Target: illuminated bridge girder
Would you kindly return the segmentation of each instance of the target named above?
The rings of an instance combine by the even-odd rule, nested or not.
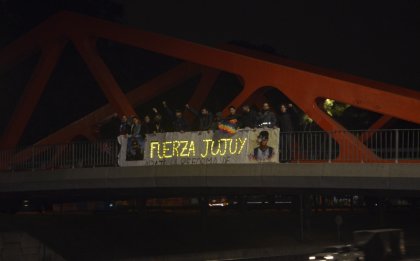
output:
[[[134,106],[159,95],[170,87],[184,75],[178,76],[174,71],[166,73],[127,95],[122,92],[108,68],[98,55],[95,46],[96,39],[102,38],[180,59],[193,64],[193,70],[204,73],[190,103],[195,106],[200,106],[211,89],[219,71],[224,71],[237,75],[243,82],[244,88],[230,105],[239,106],[253,98],[257,99],[262,88],[269,86],[278,89],[326,131],[346,130],[317,106],[317,99],[329,98],[364,109],[383,114],[384,118],[375,125],[382,125],[384,120],[392,117],[420,124],[420,93],[415,91],[392,85],[336,73],[283,59],[231,46],[214,48],[174,38],[127,27],[107,21],[67,12],[62,12],[55,15],[31,31],[0,51],[0,70],[19,62],[25,57],[38,49],[42,50],[41,59],[1,139],[1,146],[5,148],[17,145],[30,116],[66,42],[70,41],[74,44],[110,103],[76,122],[42,140],[38,144],[56,143],[68,142],[72,137],[82,134],[92,139],[92,126],[114,113],[134,115]],[[349,151],[356,151],[354,158],[355,162],[361,157],[370,161],[380,161],[373,152],[366,147],[360,139],[348,133],[341,133],[332,136],[341,147],[345,145]],[[335,161],[353,159],[343,150]],[[391,104],[399,104],[402,106],[388,106]]]

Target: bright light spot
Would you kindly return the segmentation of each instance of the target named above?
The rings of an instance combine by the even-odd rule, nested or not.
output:
[[[315,260],[316,257],[315,256],[311,256],[310,255],[309,260]]]
[[[330,255],[323,257],[328,260],[330,260],[334,259],[334,257]]]
[[[209,203],[209,206],[212,207],[218,207],[216,206],[220,207],[223,207],[228,205],[228,203],[226,202],[222,203]]]

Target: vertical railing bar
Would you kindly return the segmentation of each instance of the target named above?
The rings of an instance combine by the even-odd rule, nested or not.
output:
[[[32,146],[31,151],[32,149],[31,163],[32,161],[32,171],[36,170],[35,169],[35,146]]]
[[[306,144],[307,148],[306,148],[308,156],[307,155],[308,159],[313,160],[312,156],[311,147],[312,147],[311,145],[311,141],[312,133],[309,133],[306,138],[307,140]]]
[[[416,159],[419,159],[420,154],[419,149],[420,151],[420,132],[418,129],[417,131],[417,144],[416,155]]]
[[[331,163],[332,161],[332,131],[329,131],[328,134],[328,139],[329,145],[328,145],[329,147],[328,152],[329,150],[328,157],[328,162]]]
[[[397,128],[395,131],[395,163],[398,163],[398,155],[399,151],[398,153],[399,143],[399,133]]]
[[[411,136],[410,143],[409,141],[410,147],[410,153],[411,151],[410,156],[411,154],[410,160],[413,160],[414,158],[414,130],[410,130]]]
[[[72,156],[71,160],[71,164],[72,168],[75,168],[75,144],[73,141],[71,144],[71,154],[72,154],[71,158]]]

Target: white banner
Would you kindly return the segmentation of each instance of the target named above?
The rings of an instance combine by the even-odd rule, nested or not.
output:
[[[225,164],[246,163],[279,162],[278,152],[279,150],[279,129],[270,129],[239,130],[233,135],[221,131],[209,132],[173,132],[153,134],[148,134],[145,140],[120,136],[119,139],[121,146],[119,157],[119,166],[165,165],[200,164]]]

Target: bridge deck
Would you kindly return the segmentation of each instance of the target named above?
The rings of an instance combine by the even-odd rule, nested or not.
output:
[[[77,190],[114,189],[164,189],[189,188],[193,189],[216,188],[227,188],[298,189],[375,190],[420,191],[420,164],[388,164],[384,163],[370,164],[343,163],[339,164],[317,163],[304,163],[302,164],[242,164],[220,165],[192,165],[184,166],[180,165],[155,167],[151,166],[137,167],[113,167],[91,168],[17,172],[5,172],[0,174],[0,193],[26,192],[35,191],[39,192]]]

